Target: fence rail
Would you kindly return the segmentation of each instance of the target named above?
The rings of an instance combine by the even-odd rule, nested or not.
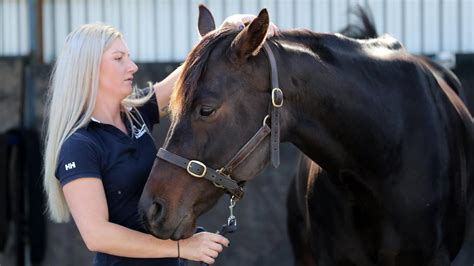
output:
[[[338,31],[354,19],[346,11],[357,4],[370,7],[374,16],[377,28],[380,33],[389,33],[402,41],[411,52],[422,54],[434,54],[442,52],[450,52],[459,54],[474,53],[474,0],[256,0],[209,0],[205,1],[189,0],[42,0],[41,12],[42,22],[42,51],[45,61],[50,62],[56,57],[68,32],[85,23],[100,21],[114,25],[124,33],[132,55],[137,62],[154,62],[181,61],[198,40],[196,25],[198,3],[204,3],[211,9],[218,24],[227,16],[236,13],[258,13],[261,8],[266,7],[272,20],[283,29],[299,27],[311,29],[315,31],[330,32]],[[35,24],[29,22],[28,4],[33,0],[0,0],[0,56],[10,56],[27,55],[31,48],[29,25]]]

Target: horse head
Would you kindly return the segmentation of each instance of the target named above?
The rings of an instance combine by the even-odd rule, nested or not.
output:
[[[188,237],[195,232],[196,218],[212,207],[226,190],[239,194],[242,183],[255,177],[268,164],[270,151],[269,138],[262,135],[259,141],[240,159],[235,160],[230,174],[221,170],[252,137],[255,133],[269,122],[269,118],[265,119],[271,100],[270,71],[268,62],[262,48],[267,36],[269,17],[267,12],[264,8],[256,18],[241,31],[227,26],[216,30],[211,13],[205,7],[200,7],[198,28],[203,38],[189,55],[184,64],[182,72],[175,86],[170,105],[172,123],[162,150],[162,156],[156,160],[142,195],[139,206],[144,221],[150,232],[161,238],[179,239]],[[203,178],[206,174],[213,178],[220,179],[212,182]]]

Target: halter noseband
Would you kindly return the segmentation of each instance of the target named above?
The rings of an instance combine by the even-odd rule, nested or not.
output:
[[[208,167],[203,163],[197,160],[190,160],[170,152],[162,148],[158,150],[157,157],[186,170],[192,176],[198,178],[204,178],[212,182],[215,186],[224,190],[237,200],[242,198],[244,193],[243,188],[244,182],[237,181],[230,176],[233,170],[243,162],[258,146],[270,133],[271,137],[271,158],[273,166],[277,168],[280,163],[279,147],[280,139],[280,114],[279,110],[283,105],[283,91],[279,88],[278,77],[278,71],[274,55],[269,45],[265,42],[263,47],[269,59],[271,70],[271,83],[272,87],[271,96],[271,101],[268,108],[270,113],[265,116],[262,126],[254,135],[234,156],[225,166],[217,170]],[[271,128],[268,126],[267,121],[270,116],[271,122]]]

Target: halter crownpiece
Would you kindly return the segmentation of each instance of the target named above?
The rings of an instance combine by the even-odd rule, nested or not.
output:
[[[225,166],[217,170],[209,167],[201,161],[195,160],[190,160],[170,152],[165,149],[160,148],[156,156],[159,158],[186,170],[192,176],[198,178],[204,178],[210,181],[217,187],[223,189],[237,200],[241,199],[244,195],[243,186],[243,182],[239,182],[232,178],[231,174],[260,144],[270,133],[271,138],[270,143],[272,164],[276,169],[280,163],[279,145],[280,141],[280,109],[283,105],[284,96],[282,91],[279,87],[278,78],[278,71],[274,55],[269,45],[265,42],[263,48],[266,53],[270,63],[271,74],[271,83],[272,87],[271,94],[271,101],[268,109],[270,113],[266,115],[260,128],[255,134],[234,156]],[[270,118],[271,128],[267,124],[268,118]]]

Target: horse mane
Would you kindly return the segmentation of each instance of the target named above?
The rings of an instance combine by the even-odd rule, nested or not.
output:
[[[349,10],[349,14],[354,15],[357,20],[354,22],[349,23],[346,27],[339,31],[342,35],[356,39],[366,39],[377,38],[379,35],[376,29],[375,24],[372,13],[369,8],[364,9],[359,5],[357,5]]]
[[[222,28],[211,32],[204,36],[202,40],[194,47],[183,64],[183,68],[181,74],[176,82],[175,87],[170,100],[170,107],[171,115],[173,119],[189,109],[191,106],[196,93],[198,80],[205,71],[210,54],[221,40],[232,34],[237,32],[237,30],[227,27]]]

